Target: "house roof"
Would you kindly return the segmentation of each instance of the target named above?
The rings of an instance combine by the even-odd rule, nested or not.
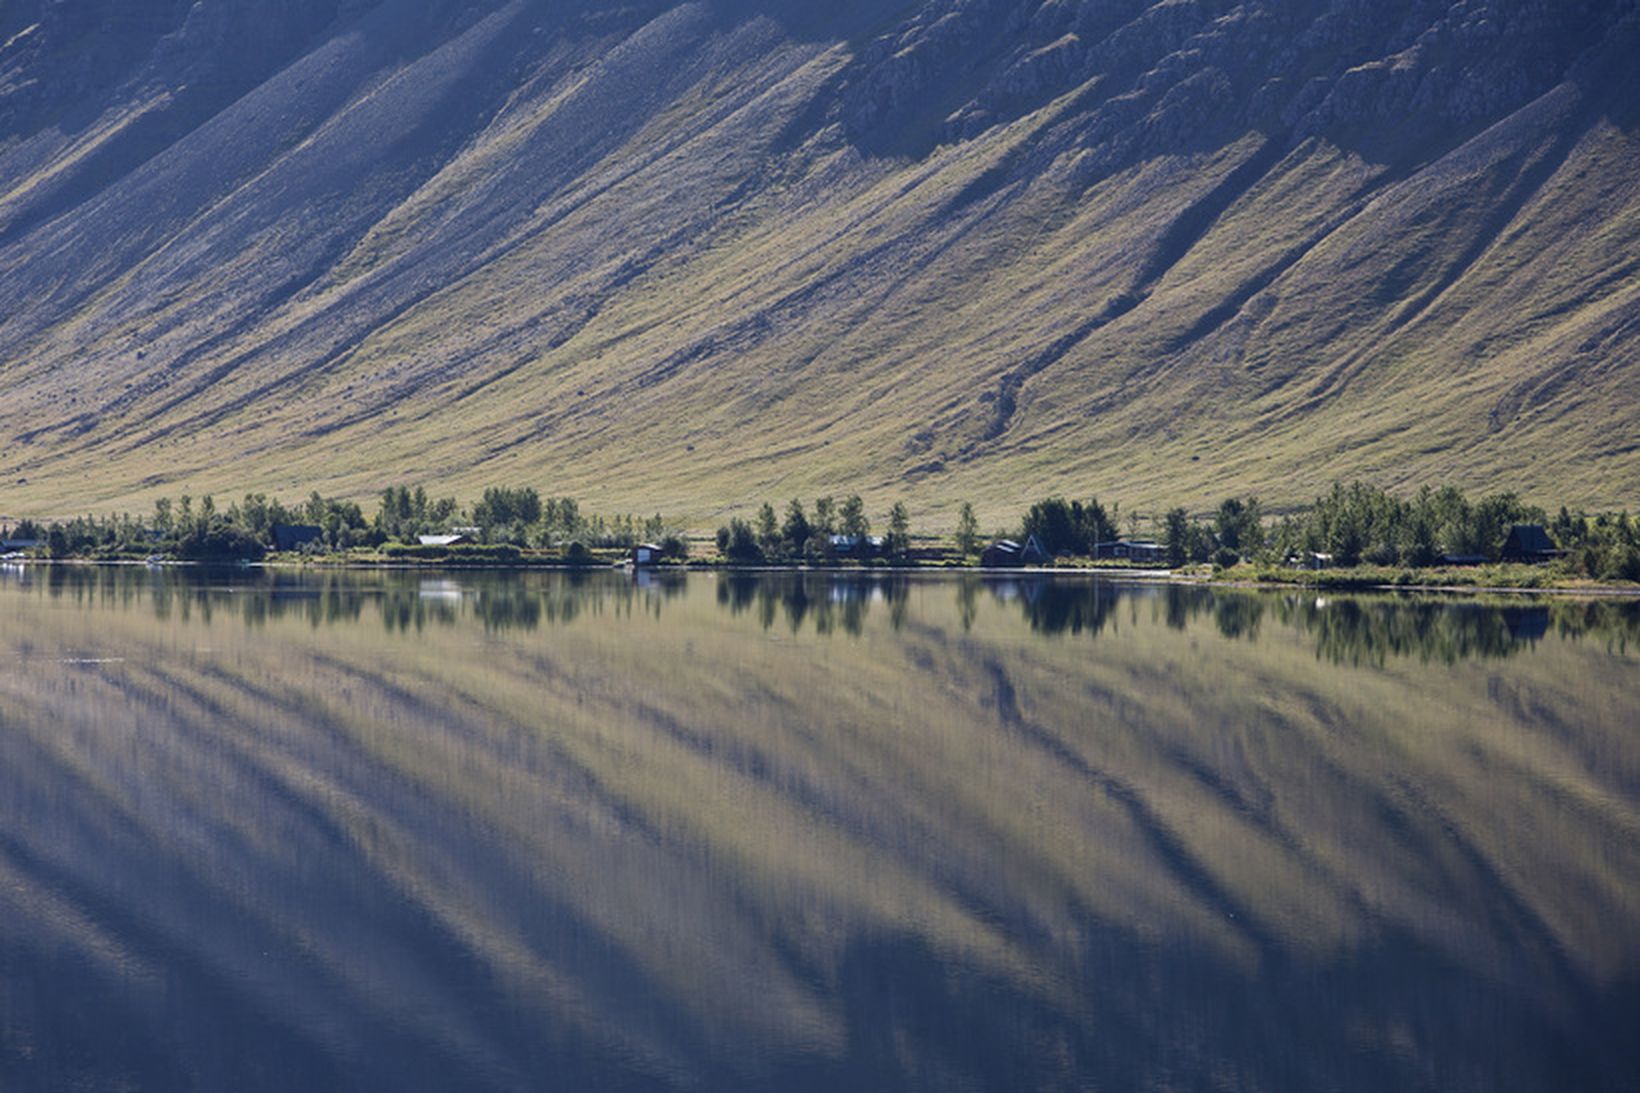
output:
[[[987,552],[994,551],[1007,554],[1032,555],[1038,555],[1045,558],[1047,554],[1034,534],[1023,544],[1010,539],[1003,539],[995,541],[987,548]]]
[[[1553,553],[1556,548],[1541,525],[1531,524],[1513,525],[1510,532],[1508,542],[1520,551],[1527,553]]]

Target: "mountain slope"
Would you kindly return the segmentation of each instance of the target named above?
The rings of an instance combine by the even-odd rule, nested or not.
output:
[[[365,494],[401,480],[467,493],[488,482],[526,482],[609,509],[662,509],[703,522],[748,499],[858,489],[879,506],[901,497],[934,522],[965,497],[998,518],[1043,490],[1089,491],[1143,505],[1254,489],[1277,503],[1302,499],[1339,475],[1412,487],[1439,479],[1597,505],[1632,504],[1640,489],[1640,86],[1633,69],[1640,29],[1634,0],[1344,3],[955,0],[810,9],[788,0],[569,4],[311,0],[275,12],[247,0],[61,5],[35,0],[0,16],[0,508],[48,513],[238,487]]]

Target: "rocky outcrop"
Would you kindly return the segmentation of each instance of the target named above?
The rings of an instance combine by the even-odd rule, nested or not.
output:
[[[842,118],[859,134],[899,129],[908,147],[919,147],[903,130],[923,127],[925,141],[969,139],[1082,87],[1086,145],[1096,146],[1141,115],[1149,132],[1128,154],[1152,154],[1185,141],[1206,139],[1240,127],[1383,142],[1466,131],[1516,110],[1560,82],[1581,57],[1632,16],[1633,3],[1606,0],[1371,0],[1345,0],[1325,5],[1289,0],[1150,3],[1122,0],[1076,4],[1022,0],[933,0],[862,48],[843,87]],[[950,104],[950,109],[931,120],[930,103]]]

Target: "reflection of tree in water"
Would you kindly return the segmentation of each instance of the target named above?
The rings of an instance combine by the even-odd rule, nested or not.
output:
[[[1166,627],[1182,631],[1196,618],[1210,614],[1222,636],[1255,640],[1268,602],[1268,596],[1227,592],[1195,586],[1166,584],[1120,584],[1104,581],[1062,580],[1044,576],[982,580],[996,602],[1019,606],[1033,631],[1041,633],[1097,636],[1116,621],[1124,601],[1131,606],[1141,602],[1151,604]],[[967,620],[972,620],[972,585],[966,583],[958,588],[959,610]]]
[[[551,622],[570,622],[580,614],[580,598],[574,594],[545,596],[533,589],[498,587],[480,588],[472,600],[472,611],[487,631],[536,630],[549,606],[542,601],[550,599],[552,611],[548,616]]]
[[[1318,657],[1339,664],[1382,664],[1392,658],[1415,657],[1422,661],[1450,664],[1471,658],[1507,658],[1536,642],[1547,632],[1550,611],[1547,606],[1506,607],[1445,602],[1343,599],[1339,600],[1304,600],[1283,604],[1281,610],[1304,632],[1314,636]]]
[[[970,632],[974,621],[977,616],[977,594],[980,584],[980,578],[968,573],[958,578],[957,599],[960,620],[964,632]]]
[[[1190,619],[1204,612],[1210,607],[1211,601],[1199,594],[1206,590],[1170,585],[1164,589],[1164,599],[1166,611],[1166,625],[1171,629],[1183,631]]]
[[[998,603],[1017,605],[1034,632],[1099,636],[1115,618],[1122,602],[1159,601],[1161,621],[1170,629],[1183,630],[1198,618],[1209,617],[1223,638],[1256,641],[1266,615],[1314,639],[1318,656],[1339,664],[1382,664],[1392,658],[1415,657],[1425,662],[1450,663],[1473,658],[1505,658],[1529,648],[1552,631],[1564,638],[1596,637],[1618,654],[1640,643],[1640,600],[1502,604],[1399,596],[1318,597],[1172,585],[1115,584],[1099,581],[1064,581],[1045,576],[984,581]],[[966,580],[957,587],[958,606],[967,626],[972,619],[974,584]]]
[[[730,573],[718,580],[717,603],[737,615],[753,610],[763,629],[769,629],[780,616],[794,635],[809,623],[818,634],[830,634],[838,631],[857,636],[863,632],[864,622],[875,604],[887,605],[890,625],[898,630],[908,617],[910,581],[903,573],[888,574],[774,573]]]
[[[1640,600],[1618,599],[1557,603],[1553,604],[1551,624],[1559,637],[1574,640],[1590,637],[1603,642],[1608,652],[1621,655],[1633,648],[1640,648]]]
[[[321,579],[308,575],[244,569],[148,569],[121,565],[55,573],[51,586],[53,596],[60,594],[79,600],[94,596],[104,603],[129,607],[146,599],[157,619],[212,622],[218,614],[255,627],[286,618],[300,618],[315,627],[359,620],[370,594],[364,589],[343,579],[341,574],[324,574]]]
[[[1267,619],[1313,638],[1318,657],[1339,664],[1379,664],[1405,656],[1438,663],[1512,656],[1552,633],[1566,640],[1597,640],[1619,655],[1640,646],[1640,599],[1491,602],[1394,594],[1334,596],[1070,578],[1049,575],[1000,577],[968,573],[951,581],[963,630],[974,627],[982,589],[996,603],[1020,611],[1034,633],[1098,636],[1115,623],[1121,606],[1150,605],[1150,617],[1178,631],[1205,617],[1224,638],[1257,641]],[[219,614],[255,627],[295,617],[313,626],[358,622],[374,602],[386,629],[401,632],[477,619],[488,631],[533,630],[607,612],[620,616],[641,612],[660,618],[665,603],[687,593],[692,578],[686,573],[536,572],[347,571],[50,566],[6,578],[39,593],[85,606],[131,607],[146,601],[157,619],[210,622]],[[768,572],[722,574],[715,579],[715,601],[735,616],[750,612],[764,630],[782,620],[794,634],[809,626],[818,634],[859,635],[875,607],[886,606],[889,625],[898,630],[909,618],[912,578],[904,573]]]
[[[380,603],[381,618],[388,631],[422,631],[428,624],[449,625],[457,621],[459,600],[453,603],[448,598],[427,596],[417,589],[394,585],[383,590]]]
[[[759,600],[759,590],[765,579],[762,575],[747,573],[729,573],[718,580],[716,586],[716,598],[719,606],[727,608],[732,614],[739,615],[751,608]]]
[[[1214,608],[1215,623],[1220,633],[1227,638],[1253,641],[1257,639],[1260,624],[1268,603],[1267,598],[1252,595],[1222,594],[1215,597]]]
[[[687,575],[638,573],[632,577],[597,572],[571,571],[524,583],[511,574],[486,575],[484,580],[462,585],[463,602],[488,630],[533,630],[544,624],[551,626],[571,624],[584,615],[597,615],[606,612],[628,617],[640,611],[658,619],[665,602],[685,593]]]
[[[1111,620],[1122,600],[1137,590],[1101,582],[1060,582],[1044,576],[986,581],[987,590],[997,602],[1018,604],[1033,631],[1050,634],[1100,634]]]
[[[611,611],[625,615],[640,610],[658,617],[664,602],[685,593],[686,574],[640,574],[636,579],[622,574],[577,571],[558,573],[441,573],[437,571],[286,571],[234,568],[47,567],[38,586],[53,599],[127,607],[146,601],[157,619],[210,622],[219,614],[255,627],[287,619],[301,619],[313,626],[359,622],[368,604],[375,603],[386,630],[403,632],[433,626],[452,626],[471,616],[489,630],[519,630],[572,622],[587,612]]]

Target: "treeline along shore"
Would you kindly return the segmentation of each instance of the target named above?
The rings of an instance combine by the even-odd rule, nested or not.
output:
[[[732,518],[711,540],[693,539],[662,516],[590,514],[573,498],[544,496],[533,487],[490,487],[471,505],[403,485],[385,489],[370,516],[358,502],[313,494],[293,504],[255,493],[222,507],[210,496],[159,500],[151,513],[90,516],[47,522],[0,519],[6,560],[47,559],[388,564],[597,566],[628,560],[650,565],[929,567],[988,565],[1017,567],[1138,568],[1221,575],[1237,579],[1335,584],[1486,584],[1534,587],[1580,582],[1640,582],[1640,519],[1625,512],[1590,513],[1562,507],[1553,515],[1506,492],[1471,498],[1455,487],[1425,488],[1409,498],[1360,482],[1340,484],[1308,505],[1278,513],[1267,512],[1256,497],[1228,498],[1206,515],[1179,506],[1158,514],[1124,513],[1118,503],[1048,497],[1031,504],[1014,525],[983,534],[971,504],[961,505],[955,530],[930,533],[913,527],[906,506],[897,502],[876,522],[858,495],[762,504],[750,519]]]

